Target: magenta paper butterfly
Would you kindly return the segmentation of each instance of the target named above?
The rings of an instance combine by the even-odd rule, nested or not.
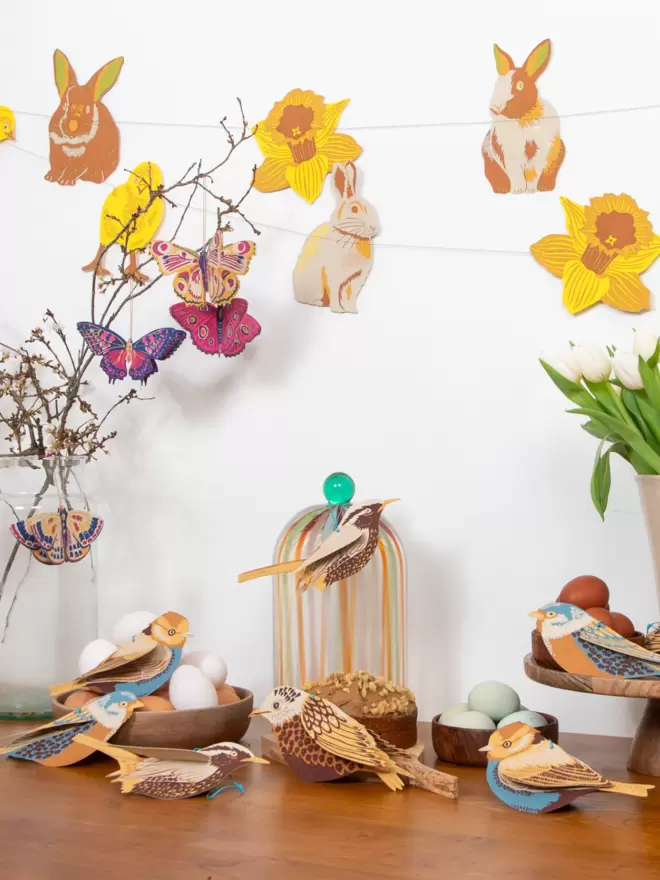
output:
[[[118,380],[123,380],[128,373],[132,379],[141,381],[145,385],[150,376],[158,371],[156,360],[164,360],[170,357],[178,348],[186,337],[184,332],[171,328],[159,328],[147,334],[134,343],[130,340],[127,341],[113,331],[90,322],[78,322],[77,328],[95,355],[101,356],[100,366],[109,378],[111,384]]]
[[[256,243],[247,240],[235,242],[226,246],[222,245],[222,234],[218,231],[200,252],[181,247],[171,242],[156,240],[151,245],[151,252],[163,274],[177,274],[173,281],[173,287],[178,297],[191,304],[205,305],[208,301],[219,306],[229,302],[237,295],[240,285],[238,275],[244,275],[248,272],[251,260],[256,252]]]
[[[261,325],[247,311],[248,304],[246,300],[236,297],[230,303],[220,307],[207,303],[204,307],[187,303],[177,303],[170,308],[170,314],[185,330],[189,331],[193,344],[205,354],[217,354],[231,357],[240,354],[245,348],[261,331]]]

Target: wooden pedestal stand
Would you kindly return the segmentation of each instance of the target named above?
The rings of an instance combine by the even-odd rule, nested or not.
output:
[[[528,678],[542,684],[560,689],[611,696],[642,698],[647,698],[647,705],[634,737],[627,765],[629,770],[635,773],[651,776],[660,776],[660,680],[646,679],[629,680],[619,679],[609,679],[568,673],[540,666],[529,653],[524,659],[524,670]]]

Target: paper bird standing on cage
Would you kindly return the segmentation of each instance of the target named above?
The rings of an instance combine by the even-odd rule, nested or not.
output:
[[[115,242],[129,252],[129,264],[125,274],[141,284],[149,280],[147,275],[140,272],[137,267],[137,253],[146,248],[155,235],[162,221],[164,212],[164,204],[162,198],[156,198],[148,208],[151,193],[163,185],[163,175],[159,166],[151,162],[142,162],[131,171],[126,182],[114,188],[106,198],[102,207],[100,223],[100,242],[95,258],[81,269],[85,272],[95,272],[98,276],[105,277],[112,274],[102,265],[103,251]],[[125,229],[119,239],[117,235]]]
[[[88,687],[110,690],[118,686],[132,693],[136,698],[152,694],[167,682],[181,661],[182,651],[189,633],[188,620],[182,615],[170,611],[158,617],[143,631],[121,646],[112,655],[92,669],[76,679],[50,688],[51,695],[55,696]]]
[[[232,774],[249,763],[268,764],[267,760],[256,756],[245,746],[230,742],[224,742],[193,750],[166,748],[118,747],[104,743],[96,748],[119,762],[119,770],[107,775],[120,784],[122,794],[136,794],[164,800],[184,799],[209,792],[207,797],[211,798],[225,787],[235,787],[242,791],[242,786],[232,780],[232,785],[227,786],[223,783]],[[91,746],[86,735],[76,737],[79,743]]]
[[[63,767],[77,763],[91,754],[120,728],[142,704],[130,690],[119,688],[51,722],[31,730],[22,732],[0,747],[0,755],[31,761],[50,767]],[[84,742],[77,739],[78,734],[84,734]]]
[[[660,656],[624,638],[577,606],[562,602],[556,602],[545,605],[529,614],[537,619],[537,629],[541,634],[546,647],[555,661],[567,672],[603,678],[617,678],[634,679],[660,676]]]
[[[366,502],[353,504],[345,511],[336,528],[307,559],[288,561],[245,572],[238,576],[239,583],[266,576],[294,573],[297,587],[304,592],[312,585],[322,592],[330,585],[360,572],[372,558],[378,546],[380,518],[384,507],[400,499],[389,499],[382,502]]]
[[[521,722],[514,722],[493,732],[486,747],[480,750],[488,752],[487,781],[494,794],[509,807],[523,812],[536,813],[551,812],[569,804],[577,798],[596,792],[610,792],[645,798],[654,786],[610,781],[587,765],[544,737],[534,728]]]
[[[325,782],[343,778],[358,772],[370,772],[376,774],[392,791],[404,789],[403,777],[411,777],[411,771],[397,765],[376,743],[373,737],[365,727],[331,702],[289,686],[283,686],[275,689],[251,715],[263,715],[271,722],[279,747],[288,766],[304,781]]]

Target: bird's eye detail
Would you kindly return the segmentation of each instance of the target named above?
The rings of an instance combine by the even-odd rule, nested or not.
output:
[[[9,127],[8,124],[4,124],[3,126],[3,130],[7,131]]]
[[[524,87],[524,83],[523,81],[519,81],[516,83],[516,87],[517,91],[522,91],[522,90]]]
[[[120,708],[126,708],[128,704],[126,701],[123,701],[119,703]]]
[[[502,743],[503,747],[503,748],[507,749],[511,747],[512,743],[511,741],[506,741]]]
[[[177,632],[173,629],[171,629],[167,631],[169,636],[174,636],[176,633]]]
[[[352,213],[358,213],[359,209],[356,205],[353,205],[351,209]]]
[[[556,613],[557,612],[551,611],[550,612],[546,612],[546,617],[549,618],[553,618],[557,616]]]
[[[273,703],[273,709],[278,710],[280,706],[280,703],[276,701],[276,702]]]
[[[235,751],[231,751],[230,754],[233,757],[237,757],[238,753],[234,750]]]

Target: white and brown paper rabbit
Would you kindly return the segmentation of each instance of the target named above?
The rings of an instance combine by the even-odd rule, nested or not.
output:
[[[295,297],[298,302],[319,306],[329,306],[333,312],[357,312],[356,300],[371,268],[373,260],[372,240],[379,232],[377,216],[373,207],[358,195],[357,169],[353,162],[333,166],[332,177],[337,199],[337,204],[330,221],[317,227],[306,240],[293,273],[293,284]]]
[[[536,81],[546,68],[551,56],[551,43],[547,38],[534,48],[521,68],[517,68],[510,56],[495,44],[494,51],[498,75],[491,100],[490,111],[493,123],[482,145],[486,176],[495,193],[514,193],[554,190],[557,174],[565,156],[565,147],[559,135],[559,119],[553,107],[539,96]]]
[[[123,64],[123,57],[116,58],[104,65],[83,85],[78,84],[75,72],[67,58],[60,50],[56,50],[53,57],[55,80],[60,97],[60,103],[49,123],[50,155],[50,169],[45,176],[46,180],[69,186],[75,185],[79,179],[101,184],[116,168],[119,161],[119,130],[107,107],[101,101],[102,96],[114,85]]]

